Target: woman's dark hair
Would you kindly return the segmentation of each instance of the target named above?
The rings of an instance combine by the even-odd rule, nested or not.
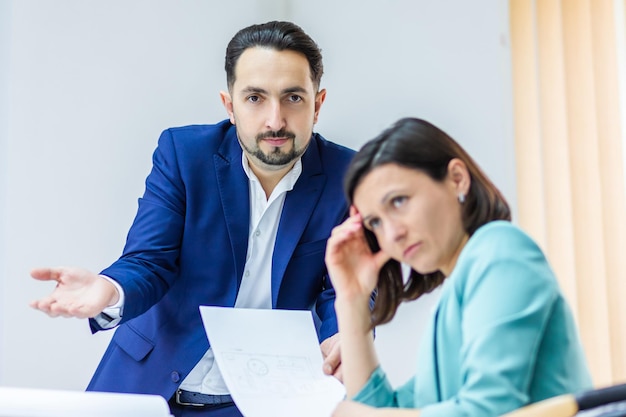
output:
[[[262,24],[258,24],[247,27],[236,33],[227,46],[225,61],[225,66],[228,88],[231,89],[235,81],[235,67],[241,55],[246,49],[254,47],[263,47],[279,51],[288,50],[298,52],[305,56],[310,66],[311,78],[315,87],[319,87],[323,71],[323,67],[321,51],[316,43],[297,25],[291,22],[279,21],[273,21]]]
[[[344,188],[348,201],[352,204],[355,191],[365,176],[377,167],[387,164],[394,164],[423,172],[436,181],[441,182],[447,177],[449,161],[456,158],[464,162],[470,174],[471,184],[462,207],[462,221],[464,229],[470,236],[481,226],[493,220],[511,220],[511,213],[507,202],[500,192],[463,148],[443,131],[426,121],[414,118],[403,118],[364,145],[354,157],[348,169],[344,182]],[[393,317],[401,302],[415,299],[439,286],[446,277],[439,271],[422,275],[413,269],[405,284],[400,263],[392,259],[382,267],[379,275],[376,300],[372,313],[372,327],[389,322]],[[364,228],[366,237],[372,251],[377,252],[380,248],[373,233]]]

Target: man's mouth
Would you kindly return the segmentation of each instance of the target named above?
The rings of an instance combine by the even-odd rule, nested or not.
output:
[[[263,138],[262,140],[266,143],[274,147],[279,147],[290,141],[290,138],[283,137],[281,138],[277,138],[271,137],[269,138]]]
[[[257,136],[257,142],[263,141],[271,146],[276,147],[282,146],[289,141],[295,139],[295,134],[285,130],[280,130],[278,131],[268,131],[264,133]]]

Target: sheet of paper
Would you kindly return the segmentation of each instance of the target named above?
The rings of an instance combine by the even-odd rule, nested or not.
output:
[[[309,311],[242,309],[200,306],[200,310],[203,322],[218,365],[233,399],[245,417],[328,417],[345,395],[345,387],[335,378],[324,374],[322,370],[323,361],[312,317]]]
[[[155,395],[73,391],[4,387],[0,387],[0,417],[138,417],[172,417],[167,401],[163,397]]]

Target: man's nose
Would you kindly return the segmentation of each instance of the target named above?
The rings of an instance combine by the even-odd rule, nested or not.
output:
[[[266,128],[273,131],[277,131],[283,129],[286,125],[282,107],[280,103],[272,103],[269,107],[266,122]]]

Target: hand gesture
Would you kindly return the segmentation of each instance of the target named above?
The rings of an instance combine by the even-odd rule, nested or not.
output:
[[[31,271],[31,276],[37,280],[48,281],[56,281],[56,287],[50,295],[30,303],[31,307],[42,311],[52,317],[60,316],[82,318],[94,317],[102,312],[104,308],[117,302],[119,295],[114,285],[103,277],[89,271],[80,268],[61,267],[57,268],[36,268]]]
[[[332,232],[327,244],[325,259],[328,271],[335,290],[338,296],[351,298],[364,296],[368,298],[376,286],[379,272],[382,266],[389,260],[389,256],[382,251],[373,254],[367,243],[363,228],[361,216],[353,205],[350,209],[350,217],[340,225],[335,227]]]

